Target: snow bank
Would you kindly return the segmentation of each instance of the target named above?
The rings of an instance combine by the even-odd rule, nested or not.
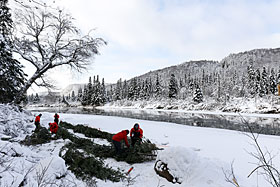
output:
[[[20,138],[25,137],[26,134],[30,134],[34,126],[31,121],[32,121],[33,117],[31,113],[25,111],[21,111],[18,107],[11,105],[0,104],[0,137],[3,138],[16,138],[16,137]]]
[[[49,184],[53,183],[57,179],[59,179],[66,176],[67,169],[65,163],[65,162],[61,157],[57,156],[51,156],[53,157],[48,157],[44,159],[40,160],[41,161],[37,163],[32,170],[27,176],[28,180],[28,185],[31,186],[38,184],[38,182],[41,182],[43,184]]]
[[[167,165],[170,174],[175,178],[177,178],[178,182],[183,186],[197,186],[201,187],[208,186],[221,186],[225,185],[224,178],[222,171],[222,167],[224,170],[228,170],[228,166],[225,164],[221,165],[222,163],[221,161],[217,162],[216,160],[212,160],[205,158],[201,157],[193,150],[188,148],[180,147],[170,147],[159,153],[157,157],[157,161],[161,161]],[[219,165],[216,164],[219,163]]]

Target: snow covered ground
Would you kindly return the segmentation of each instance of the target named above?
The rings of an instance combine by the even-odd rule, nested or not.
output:
[[[136,121],[144,131],[144,136],[165,150],[158,152],[158,159],[170,162],[171,173],[175,174],[179,177],[182,184],[171,184],[167,180],[156,175],[154,168],[155,161],[141,164],[136,164],[130,165],[124,162],[117,162],[113,159],[107,159],[105,163],[114,168],[119,168],[126,171],[133,166],[134,168],[131,172],[131,177],[135,178],[132,186],[140,187],[147,186],[163,186],[167,187],[172,186],[197,187],[231,187],[233,185],[225,181],[224,171],[230,170],[231,161],[234,161],[234,169],[237,179],[241,186],[248,187],[254,187],[258,186],[263,187],[269,186],[262,176],[257,176],[257,172],[249,178],[246,177],[256,166],[257,161],[247,152],[256,152],[250,139],[241,132],[219,129],[188,126],[164,122],[159,122],[107,116],[79,114],[68,114],[60,113],[61,120],[69,122],[73,124],[85,124],[112,133],[116,133],[124,129],[130,129]],[[6,155],[1,155],[3,159],[13,158],[12,166],[13,170],[9,170],[9,172],[1,172],[4,167],[0,165],[1,184],[10,184],[12,180],[21,181],[29,168],[40,168],[39,166],[46,166],[52,161],[48,175],[57,170],[59,175],[64,174],[67,176],[57,181],[61,184],[66,184],[66,181],[73,181],[67,186],[85,186],[82,182],[76,179],[70,171],[65,171],[65,166],[62,160],[58,156],[59,149],[68,141],[59,140],[40,146],[32,146],[28,147],[20,145],[16,142],[9,142],[0,140],[0,144],[2,151],[13,148],[22,156],[16,157],[12,157],[13,151]],[[276,136],[260,135],[259,142],[263,148],[272,151],[272,155],[279,153],[280,137]],[[126,180],[118,183],[97,180],[97,185],[104,187],[118,187],[125,186],[129,183]],[[53,121],[53,113],[42,112],[41,123],[46,127],[49,122]],[[36,174],[30,173],[28,177],[29,184],[36,184]],[[26,122],[29,130],[33,130],[32,122]],[[280,158],[278,154],[274,159],[274,163],[280,163]],[[21,132],[21,137],[29,133],[29,131]],[[26,116],[21,116],[22,119],[31,118]],[[4,136],[4,132],[0,132],[1,138]],[[57,163],[61,164],[59,168],[55,167]],[[34,116],[39,112],[33,112]],[[102,141],[96,140],[97,142],[102,143]],[[48,177],[52,178],[53,174]]]
[[[248,179],[247,175],[255,168],[257,161],[248,154],[248,152],[256,152],[249,138],[241,132],[227,130],[208,128],[192,127],[170,123],[131,119],[118,117],[102,116],[79,114],[61,114],[61,120],[70,122],[74,124],[87,124],[92,127],[98,128],[108,132],[115,133],[123,129],[130,129],[136,121],[144,131],[144,136],[165,149],[178,147],[178,150],[183,149],[177,156],[177,152],[168,152],[168,158],[176,158],[181,156],[179,165],[186,166],[182,171],[190,170],[183,174],[183,183],[179,186],[191,186],[195,187],[216,186],[232,186],[226,182],[222,170],[229,170],[231,162],[234,161],[234,168],[238,179],[241,185],[246,187],[253,186],[268,186],[261,176],[255,175]],[[158,177],[153,170],[154,162],[142,164],[134,164],[134,169],[131,175],[136,176],[140,174],[136,179],[134,186],[143,186],[143,183],[153,186],[161,185],[170,186],[175,186]],[[276,136],[259,135],[259,141],[262,147],[277,153],[279,150],[278,145],[280,145],[280,137]],[[108,160],[109,164],[127,170],[132,166],[125,163],[118,163],[112,160]],[[52,119],[53,113],[43,113],[42,120],[45,125]],[[274,163],[279,163],[280,157],[275,157]],[[114,186],[121,186],[124,184],[114,184]],[[180,155],[181,152],[185,152],[187,154]],[[99,186],[104,186],[107,184],[103,184]],[[111,186],[112,184],[107,185]]]

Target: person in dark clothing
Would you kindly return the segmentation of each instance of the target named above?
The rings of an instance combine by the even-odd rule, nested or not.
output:
[[[138,123],[135,123],[134,127],[131,129],[130,133],[131,141],[131,145],[134,146],[137,141],[140,142],[142,142],[143,132],[143,131],[140,127]]]
[[[42,115],[43,114],[38,114],[40,115],[36,116],[35,121],[35,127],[36,125],[35,131],[38,131],[40,127],[40,119]]]
[[[56,113],[55,112],[54,118],[54,122],[58,123],[57,124],[58,126],[59,122],[59,115]]]
[[[112,141],[114,145],[116,152],[116,154],[120,154],[122,151],[121,146],[121,142],[119,141],[124,140],[127,147],[129,148],[129,145],[127,139],[127,135],[129,134],[129,130],[124,130],[116,134],[112,137]]]

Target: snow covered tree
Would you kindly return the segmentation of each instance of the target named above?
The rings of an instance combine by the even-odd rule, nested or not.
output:
[[[84,86],[82,101],[82,103],[81,101],[82,105],[88,105],[88,92],[87,85]]]
[[[0,3],[0,103],[7,103],[13,101],[25,81],[25,75],[22,70],[22,65],[18,61],[13,58],[12,54],[13,44],[11,39],[12,33],[11,34],[12,26],[12,21],[11,17],[10,10],[7,5],[8,0],[1,0]],[[22,96],[23,100],[25,97],[25,92]]]
[[[80,102],[82,101],[83,93],[81,86],[78,90],[77,101],[81,101]]]
[[[72,102],[76,101],[76,98],[74,90],[72,90],[71,96],[71,100]]]
[[[33,101],[34,103],[38,103],[40,100],[38,93],[36,93]]]
[[[274,69],[272,67],[271,72],[271,73],[269,77],[269,89],[270,93],[275,94],[275,93],[277,89],[277,85],[275,75]]]
[[[34,94],[32,92],[32,94],[28,96],[28,103],[33,103],[34,99]]]
[[[279,67],[277,74],[277,84],[279,84],[280,82],[280,69]]]
[[[247,66],[248,82],[248,90],[250,94],[254,96],[256,95],[256,90],[257,92],[256,88],[257,84],[256,86],[256,74],[253,68],[253,63],[250,63],[248,67]]]
[[[122,81],[120,78],[117,82],[116,86],[114,90],[114,93],[113,98],[115,101],[123,99],[122,98],[122,94],[121,96],[122,90]]]
[[[141,88],[139,92],[139,98],[140,100],[144,100],[146,97],[145,87],[145,83],[146,82],[142,81],[140,87],[141,85]]]
[[[92,98],[94,93],[92,81],[91,77],[89,77],[89,81],[87,85],[87,97],[86,95],[87,99],[86,98],[87,102],[86,100],[87,105],[93,104],[92,103]]]
[[[47,72],[51,69],[64,65],[66,65],[78,71],[85,69],[87,65],[92,62],[92,56],[99,54],[99,47],[105,43],[103,39],[99,38],[94,38],[89,35],[83,36],[77,27],[73,23],[73,18],[68,14],[61,10],[55,10],[48,7],[41,8],[41,7],[34,8],[29,6],[24,6],[22,10],[17,10],[16,21],[16,28],[17,34],[13,39],[15,46],[13,51],[19,54],[23,59],[31,64],[36,68],[35,72],[22,87],[15,101],[17,103],[21,102],[26,92],[34,82],[39,86],[50,87],[52,86],[45,78]]]
[[[268,88],[269,90],[268,86],[269,88],[268,83],[268,74],[265,67],[263,67],[263,70],[261,75],[260,90],[260,95],[261,97],[268,94]]]
[[[124,80],[123,85],[122,91],[122,95],[123,99],[128,99],[128,84],[126,80]]]
[[[171,74],[171,77],[169,83],[169,90],[168,97],[171,98],[175,98],[177,97],[178,89],[178,85],[174,74]]]
[[[154,94],[156,98],[160,98],[162,95],[162,87],[159,80],[159,76],[157,73],[156,79],[154,91]]]
[[[261,91],[261,75],[259,70],[258,68],[255,72],[256,85],[255,90],[256,88],[256,93],[260,95]]]
[[[195,88],[193,100],[194,101],[198,103],[202,102],[203,101],[203,97],[202,92],[198,84],[195,84]]]
[[[105,104],[106,102],[106,91],[105,82],[104,78],[102,78],[101,89],[100,87],[101,95],[101,104]]]
[[[96,106],[100,106],[102,103],[103,102],[101,86],[99,79],[99,77],[97,74],[97,78],[95,82],[95,90],[94,88],[95,93],[94,96],[95,94],[95,99],[93,104]]]
[[[132,78],[129,83],[128,92],[128,99],[133,100],[137,100],[139,94],[138,91],[138,87],[137,78]]]

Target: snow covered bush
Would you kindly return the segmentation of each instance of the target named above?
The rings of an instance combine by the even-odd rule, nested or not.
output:
[[[34,128],[31,122],[32,118],[33,118],[31,113],[25,111],[16,106],[3,104],[0,104],[0,133],[2,136],[4,135],[8,136],[8,138],[24,137],[26,134],[30,134],[33,128]]]

